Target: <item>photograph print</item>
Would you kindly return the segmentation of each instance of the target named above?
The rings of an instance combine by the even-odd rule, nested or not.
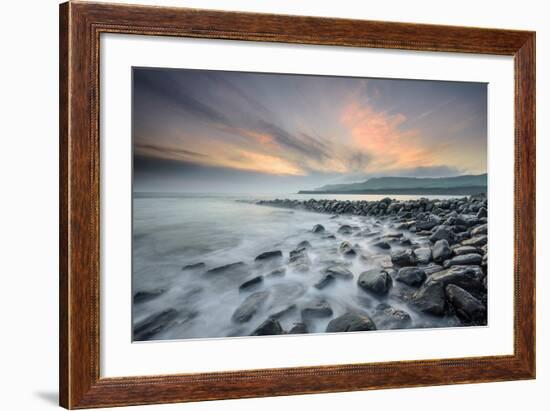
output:
[[[133,341],[172,340],[395,330],[487,326],[488,221],[487,180],[487,83],[483,83],[133,67],[132,72],[132,141],[133,149],[132,216],[132,319]]]

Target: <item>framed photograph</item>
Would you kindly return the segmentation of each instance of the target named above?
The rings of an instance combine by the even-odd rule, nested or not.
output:
[[[70,2],[60,5],[60,405],[69,409],[513,380],[535,378],[535,32],[197,10],[193,9]]]

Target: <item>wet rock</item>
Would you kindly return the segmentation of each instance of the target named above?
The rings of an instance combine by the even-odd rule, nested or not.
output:
[[[325,232],[325,230],[324,226],[320,224],[317,224],[313,227],[312,232],[315,233],[321,233]]]
[[[418,287],[426,280],[426,275],[424,270],[416,267],[404,267],[399,269],[395,280],[401,282],[413,287]]]
[[[446,304],[444,288],[443,284],[439,282],[428,281],[414,294],[411,303],[419,310],[423,312],[438,316],[443,316],[445,312]]]
[[[360,274],[358,281],[358,285],[363,289],[371,292],[378,295],[383,295],[387,294],[392,285],[392,281],[391,277],[385,270],[375,269],[371,269]]]
[[[391,260],[393,264],[400,266],[407,266],[416,265],[417,261],[416,257],[412,250],[408,249],[403,250],[399,250],[391,252]]]
[[[282,258],[283,254],[280,250],[275,250],[277,251],[269,251],[262,253],[255,258],[255,261],[263,261],[272,259],[277,258]]]
[[[199,263],[191,264],[187,265],[182,267],[182,271],[188,271],[195,270],[204,269],[206,265],[202,262],[197,262]]]
[[[444,269],[442,266],[437,264],[432,263],[427,266],[423,267],[422,268],[427,276],[429,276]]]
[[[342,254],[346,257],[352,258],[356,256],[358,254],[357,253],[354,248],[349,242],[345,241],[340,244],[339,248],[339,252]]]
[[[416,220],[415,224],[418,230],[430,230],[436,226],[441,224],[441,218],[434,214],[429,214],[425,215],[419,215]]]
[[[480,247],[486,244],[487,244],[487,235],[479,235],[463,241],[462,240],[462,245],[469,246]]]
[[[353,274],[349,269],[342,265],[332,265],[324,270],[324,273],[332,275],[332,276],[344,279],[351,279],[353,278]]]
[[[246,265],[244,262],[240,261],[241,262],[237,262],[213,268],[205,272],[207,273],[204,274],[218,274],[227,273],[242,272]]]
[[[382,249],[387,250],[391,249],[391,245],[386,241],[379,241],[375,243],[374,242],[373,246]]]
[[[289,330],[289,334],[307,334],[308,332],[308,330],[306,324],[302,322],[297,322],[299,323],[295,323],[291,329]]]
[[[478,218],[482,218],[487,217],[487,209],[483,207],[481,208],[480,208],[476,216]]]
[[[440,240],[445,240],[450,244],[454,244],[456,241],[456,236],[454,232],[451,227],[443,225],[439,225],[441,226],[438,226],[434,233],[429,237],[429,240],[433,243],[435,243]]]
[[[267,273],[266,277],[280,277],[285,276],[286,272],[286,268],[279,268],[274,270],[272,270],[268,275]]]
[[[133,299],[134,304],[138,304],[150,301],[159,297],[166,292],[165,291],[164,289],[154,289],[156,290],[146,291],[139,291],[134,294]]]
[[[371,257],[372,261],[379,266],[384,269],[389,269],[393,267],[393,264],[389,255],[376,255]]]
[[[341,234],[348,235],[352,233],[352,227],[348,225],[342,225],[337,231],[337,233]]]
[[[329,274],[324,274],[319,281],[314,284],[314,287],[318,289],[322,289],[324,288],[334,281],[335,277],[333,275]]]
[[[298,249],[302,248],[306,248],[307,249],[311,248],[311,245],[309,241],[305,240],[299,243],[296,248]]]
[[[449,301],[453,306],[458,316],[462,319],[468,322],[474,322],[480,324],[485,324],[487,319],[487,315],[485,307],[481,302],[465,290],[453,284],[449,284],[445,289],[446,294]]]
[[[246,322],[250,320],[265,303],[267,298],[269,295],[269,291],[260,291],[252,294],[247,297],[240,305],[235,311],[232,316],[232,320],[235,322],[240,323]]]
[[[303,248],[297,248],[296,250],[290,251],[289,258],[289,265],[293,267],[296,271],[303,272],[308,271],[310,262],[307,252],[307,248],[301,247]]]
[[[252,289],[257,288],[262,282],[263,284],[263,276],[260,275],[252,278],[246,281],[239,286],[239,291],[248,291]]]
[[[268,335],[278,335],[283,334],[283,330],[279,321],[273,318],[270,318],[265,321],[253,331],[251,335],[255,336]]]
[[[417,260],[418,264],[428,264],[430,261],[432,257],[432,252],[430,248],[428,247],[422,247],[415,249],[413,252]]]
[[[410,328],[412,324],[412,320],[409,314],[403,310],[397,309],[387,304],[379,304],[376,309],[375,321],[378,329],[397,329]]]
[[[452,253],[451,249],[450,249],[448,241],[443,239],[444,240],[439,240],[434,244],[432,252],[434,262],[442,262],[447,259],[451,257]]]
[[[481,254],[481,250],[478,248],[471,246],[459,246],[452,249],[452,250],[455,256],[461,255],[474,253]]]
[[[334,319],[327,324],[326,332],[343,332],[366,331],[376,330],[376,325],[368,315],[353,312],[349,312]]]
[[[472,293],[481,290],[483,286],[482,282],[484,275],[482,269],[477,266],[455,266],[436,273],[430,276],[430,281],[440,282],[445,287],[450,284],[456,285]]]
[[[179,313],[174,309],[167,309],[146,318],[135,325],[133,329],[133,334],[134,340],[141,341],[149,340],[160,332],[164,330],[175,321]]]
[[[480,265],[482,261],[482,256],[475,253],[469,254],[464,254],[456,256],[449,260],[445,260],[444,267],[446,268],[458,265]]]
[[[296,310],[297,307],[296,304],[292,304],[285,307],[279,308],[271,314],[268,317],[278,319],[286,316]]]
[[[332,316],[333,312],[332,308],[326,300],[320,298],[312,301],[304,306],[301,311],[301,315],[304,320],[318,318],[328,317]]]
[[[487,230],[488,226],[487,224],[483,224],[472,229],[471,232],[472,237],[473,237],[484,234],[486,235],[488,231]]]

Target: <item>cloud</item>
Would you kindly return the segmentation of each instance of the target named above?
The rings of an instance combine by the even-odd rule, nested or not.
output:
[[[182,155],[185,157],[197,158],[202,159],[209,157],[208,155],[201,153],[181,148],[169,147],[161,146],[153,144],[145,144],[135,143],[134,147],[138,153],[146,155],[148,154],[153,156],[159,154],[166,158],[172,158],[176,155]]]

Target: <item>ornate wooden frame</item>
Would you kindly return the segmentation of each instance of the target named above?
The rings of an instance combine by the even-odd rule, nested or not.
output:
[[[69,408],[84,408],[329,392],[512,380],[535,378],[535,32],[274,15],[211,11],[191,9],[70,2],[60,5],[60,405]],[[430,51],[494,54],[514,56],[515,68],[515,246],[514,355],[504,356],[293,368],[118,378],[100,378],[99,367],[99,109],[99,61],[100,33],[112,33],[263,41]]]

